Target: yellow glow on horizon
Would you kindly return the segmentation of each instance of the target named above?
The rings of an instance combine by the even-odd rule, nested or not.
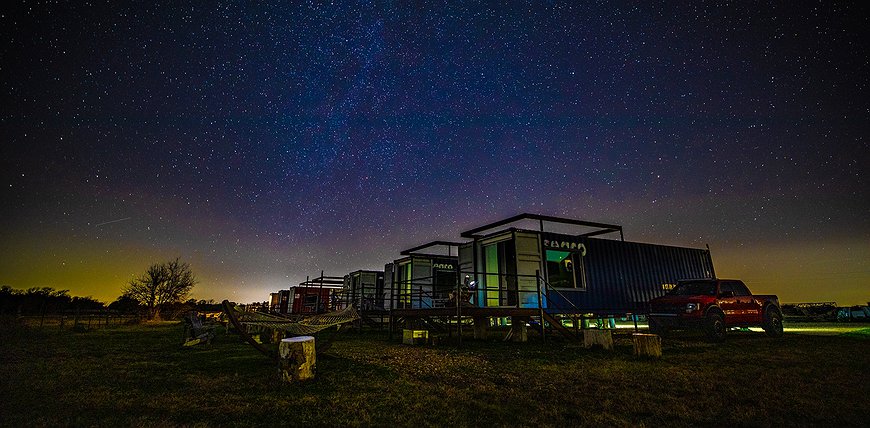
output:
[[[754,247],[712,249],[712,254],[718,277],[743,279],[755,294],[778,294],[781,303],[815,302],[834,301],[843,306],[866,304],[870,301],[870,241],[850,240],[834,242],[813,242],[766,244],[760,243]]]
[[[177,256],[190,263],[200,282],[194,289],[191,298],[220,301],[225,298],[241,302],[267,301],[270,293],[286,287],[286,273],[263,272],[247,273],[241,270],[263,254],[244,254],[229,264],[201,252],[186,253],[176,248],[156,249],[150,246],[138,247],[129,243],[102,241],[77,242],[59,241],[51,232],[26,236],[9,236],[0,245],[0,284],[19,289],[34,287],[51,287],[59,290],[68,289],[73,296],[89,296],[109,304],[120,295],[122,287],[134,276],[140,274],[152,263],[166,261]],[[748,242],[742,247],[711,244],[717,276],[724,278],[743,279],[755,294],[777,294],[783,303],[834,301],[843,306],[866,304],[870,299],[870,241],[857,239],[820,242],[768,243]]]

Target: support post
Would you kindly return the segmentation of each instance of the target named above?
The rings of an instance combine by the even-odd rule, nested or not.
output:
[[[544,311],[543,307],[542,298],[541,281],[540,270],[536,270],[536,278],[537,298],[538,304],[541,334],[543,340],[546,341],[546,330],[544,324]],[[542,227],[543,229],[543,222]]]
[[[391,308],[389,312],[388,331],[388,337],[391,342],[393,339],[394,326],[394,322],[393,309]]]
[[[482,339],[484,340],[488,338],[489,322],[489,317],[478,316],[473,318],[474,326],[474,339]]]
[[[456,318],[457,328],[458,342],[461,347],[462,341],[462,334],[461,309],[461,305],[460,301],[462,297],[462,293],[461,292],[463,284],[459,284],[461,282],[458,277],[456,283],[456,288],[454,296],[454,300],[456,305]],[[475,321],[475,336],[477,333],[477,324]]]
[[[322,303],[321,298],[322,298],[323,282],[324,271],[322,270],[321,269],[320,282],[316,301],[317,303],[315,309],[315,314],[319,314],[326,311],[325,308],[322,312],[320,307]]]

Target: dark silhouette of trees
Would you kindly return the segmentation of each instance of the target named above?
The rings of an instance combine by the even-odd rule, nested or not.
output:
[[[177,259],[164,263],[152,264],[143,275],[130,281],[123,289],[123,296],[139,302],[146,307],[148,319],[159,319],[161,306],[183,301],[197,281],[188,264]]]
[[[24,290],[16,290],[5,284],[0,289],[0,314],[30,315],[58,313],[67,310],[75,309],[82,310],[100,310],[105,309],[105,305],[91,297],[77,297],[70,296],[68,290],[56,290],[50,287],[35,287]]]
[[[140,311],[141,307],[140,303],[136,300],[129,296],[123,295],[116,300],[108,305],[108,309],[121,313],[131,314],[132,313],[137,313]]]

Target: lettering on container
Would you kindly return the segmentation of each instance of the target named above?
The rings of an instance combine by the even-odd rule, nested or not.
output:
[[[559,249],[569,251],[578,251],[582,256],[586,256],[586,248],[584,244],[576,242],[545,239],[543,241],[543,247],[551,249]]]

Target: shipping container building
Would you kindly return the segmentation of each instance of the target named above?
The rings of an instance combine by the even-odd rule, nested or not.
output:
[[[471,278],[473,306],[484,307],[544,308],[549,314],[570,313],[609,315],[645,312],[649,300],[662,295],[682,278],[711,278],[715,275],[709,249],[690,248],[624,241],[622,226],[532,214],[523,214],[463,232],[461,236],[472,240],[459,246],[459,276]],[[503,227],[522,222],[535,224],[535,228]],[[561,234],[546,230],[545,226],[559,226]],[[603,235],[615,236],[611,240],[598,237]],[[564,229],[575,229],[565,234]]]
[[[310,279],[290,288],[288,298],[288,304],[289,314],[309,315],[327,312],[335,309],[336,307],[334,295],[343,288],[343,277],[322,276]]]
[[[360,311],[377,311],[386,309],[389,298],[389,293],[385,292],[384,283],[384,271],[363,270],[359,270],[350,273],[344,276],[342,295],[342,301],[347,305],[351,305]]]
[[[270,293],[270,300],[269,311],[280,314],[285,314],[289,313],[289,306],[290,290],[280,290],[275,293]]]
[[[391,309],[416,309],[439,308],[444,306],[448,300],[450,292],[456,289],[457,283],[457,248],[460,244],[455,242],[441,241],[435,241],[400,252],[403,257],[385,265],[385,283]]]

